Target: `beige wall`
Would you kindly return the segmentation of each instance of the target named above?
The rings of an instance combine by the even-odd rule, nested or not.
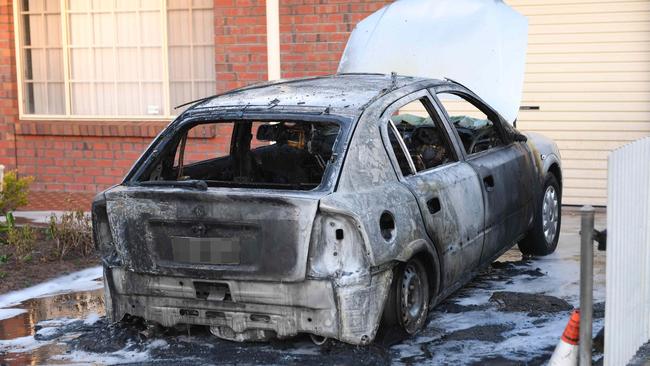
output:
[[[587,0],[505,0],[510,5],[529,18],[529,42],[524,92],[522,106],[540,106],[540,111],[520,111],[518,127],[523,130],[540,132],[556,140],[561,150],[564,170],[564,204],[606,205],[607,159],[608,152],[628,142],[650,135],[650,0],[637,1]],[[639,164],[650,164],[650,157],[639,157]]]

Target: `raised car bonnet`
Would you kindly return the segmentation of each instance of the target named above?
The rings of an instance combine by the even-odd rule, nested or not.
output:
[[[361,72],[387,74],[393,72],[403,75],[441,79],[446,77],[460,82],[473,91],[499,112],[511,124],[517,117],[522,94],[527,42],[527,19],[499,0],[400,0],[386,6],[361,21],[352,33],[340,62],[338,72],[343,73]]]

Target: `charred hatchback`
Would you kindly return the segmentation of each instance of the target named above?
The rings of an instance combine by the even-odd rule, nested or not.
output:
[[[128,314],[167,326],[182,324],[206,325],[218,337],[239,341],[283,338],[306,332],[318,340],[329,337],[353,344],[366,344],[377,339],[415,334],[424,324],[430,309],[517,242],[525,254],[544,255],[554,252],[559,234],[562,174],[558,149],[552,141],[535,134],[522,135],[470,90],[454,82],[391,75],[341,74],[332,76],[267,83],[241,89],[197,102],[162,131],[120,184],[98,195],[93,204],[94,239],[103,257],[107,315],[116,322]]]

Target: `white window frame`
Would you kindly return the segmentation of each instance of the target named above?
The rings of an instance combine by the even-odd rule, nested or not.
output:
[[[19,118],[23,120],[76,120],[91,121],[95,120],[104,121],[153,121],[170,120],[175,118],[179,115],[172,113],[175,106],[171,105],[170,92],[169,57],[168,22],[168,0],[161,0],[162,53],[163,91],[163,114],[157,115],[85,115],[71,114],[71,107],[70,68],[69,57],[69,26],[67,12],[67,0],[59,0],[61,12],[60,16],[62,29],[61,38],[62,47],[65,102],[65,114],[58,115],[44,114],[26,114],[24,110],[24,74],[22,38],[24,31],[21,10],[20,0],[13,0],[13,6],[15,49]]]

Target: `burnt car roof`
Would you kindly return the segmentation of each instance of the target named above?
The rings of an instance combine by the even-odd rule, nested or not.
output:
[[[201,101],[188,111],[196,111],[217,108],[275,108],[279,106],[284,107],[329,109],[333,113],[351,115],[357,115],[371,101],[391,90],[397,89],[421,81],[428,81],[432,84],[445,83],[439,80],[404,76],[395,76],[379,74],[335,74],[335,75],[267,82],[238,89]]]

